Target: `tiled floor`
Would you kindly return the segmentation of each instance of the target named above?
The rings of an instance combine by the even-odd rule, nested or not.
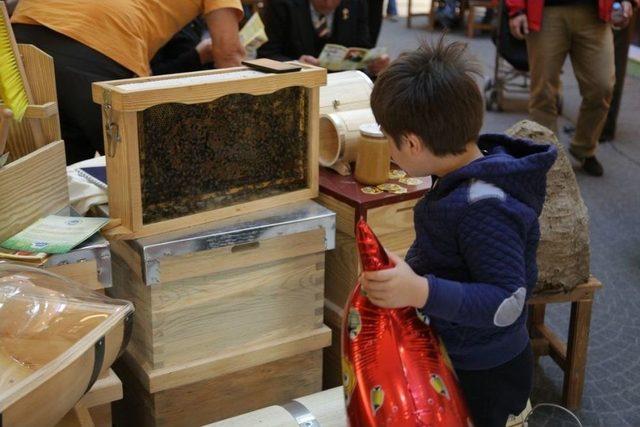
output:
[[[630,76],[626,80],[616,142],[601,145],[598,155],[606,170],[603,178],[594,178],[577,171],[577,178],[590,213],[591,245],[591,272],[606,285],[597,296],[592,318],[587,374],[582,408],[577,414],[585,426],[604,426],[609,427],[640,426],[640,191],[640,80]],[[401,18],[398,22],[385,21],[379,43],[387,47],[392,57],[402,51],[416,47],[421,39],[439,36],[426,32],[427,18],[416,18],[412,29],[407,29],[405,20]],[[547,358],[542,358],[536,374],[532,403],[547,402],[560,403],[562,372]],[[560,128],[569,121],[575,121],[580,101],[577,86],[568,62],[563,76],[564,86],[564,117],[560,123]],[[457,31],[447,37],[469,41],[471,51],[485,63],[487,76],[492,73],[495,51],[488,37],[484,36],[468,40]],[[526,110],[521,106],[503,113],[486,113],[485,131],[502,131],[526,116]],[[542,409],[531,421],[529,426],[576,426],[558,411]],[[566,331],[569,318],[569,306],[555,306],[547,309],[549,323],[559,331]],[[399,3],[401,14],[406,13],[406,1]],[[568,136],[560,135],[563,142],[568,143]]]

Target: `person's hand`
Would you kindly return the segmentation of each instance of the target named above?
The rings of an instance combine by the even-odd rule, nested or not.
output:
[[[311,65],[315,66],[319,66],[320,64],[319,60],[315,57],[310,55],[303,55],[297,60],[300,62]]]
[[[511,34],[516,38],[521,40],[525,38],[525,36],[529,34],[528,21],[526,14],[521,14],[510,18],[509,22],[509,26]]]
[[[423,307],[428,299],[429,287],[427,279],[414,273],[410,266],[402,259],[396,255],[388,252],[388,255],[391,261],[396,264],[394,268],[390,269],[371,272],[363,272],[360,276],[359,280],[366,295],[372,303],[380,307],[386,308]]]
[[[368,68],[371,73],[376,76],[382,72],[389,66],[390,62],[390,58],[386,53],[380,57],[376,59],[369,63]]]
[[[631,18],[633,14],[633,4],[629,1],[622,1],[621,4],[623,13],[620,22],[614,22],[615,26],[621,29],[625,28],[629,25]]]
[[[211,35],[212,51],[212,58],[216,68],[223,68],[239,66],[246,55],[245,50],[240,41],[238,25],[239,13],[236,9],[230,8],[222,8],[213,11],[206,15],[207,24]]]
[[[211,39],[207,37],[200,42],[196,47],[196,50],[199,56],[201,64],[207,64],[213,62],[213,58],[212,43]]]

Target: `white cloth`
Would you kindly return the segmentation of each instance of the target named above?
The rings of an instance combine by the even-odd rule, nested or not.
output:
[[[107,192],[77,173],[78,169],[84,167],[91,167],[106,166],[106,161],[104,156],[100,156],[73,164],[67,167],[67,177],[70,201],[71,206],[81,215],[85,215],[88,210],[93,206],[107,203],[108,199]]]

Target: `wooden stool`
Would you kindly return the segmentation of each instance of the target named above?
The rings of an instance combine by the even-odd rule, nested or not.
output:
[[[549,355],[564,372],[562,404],[572,411],[580,407],[584,383],[592,306],[595,292],[603,286],[596,278],[591,277],[588,282],[580,285],[566,293],[549,293],[545,292],[533,295],[528,302],[530,306],[529,327],[533,350],[536,357]],[[546,305],[552,303],[564,303],[571,302],[571,312],[568,339],[565,344],[544,322]]]
[[[497,3],[493,0],[469,0],[468,3],[467,28],[467,37],[473,38],[476,30],[494,30],[495,25],[491,23],[485,24],[487,23],[477,22],[475,21],[477,8],[493,9],[495,14]]]
[[[412,13],[412,0],[408,0],[407,26],[407,28],[411,28],[411,21],[413,17],[420,16],[427,16],[430,18],[429,21],[430,30],[434,28],[434,22],[433,18],[434,14],[433,14],[435,6],[433,6],[437,4],[437,0],[432,0],[431,3],[430,12],[426,13]]]

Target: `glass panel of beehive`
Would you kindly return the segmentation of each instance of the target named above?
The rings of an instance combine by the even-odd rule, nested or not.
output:
[[[307,90],[301,87],[289,87],[267,95],[231,94],[211,102],[191,105],[169,103],[150,107],[139,115],[139,133],[140,167],[143,213],[143,223],[147,224],[191,214],[238,204],[302,189],[307,187],[307,141],[308,109]]]

